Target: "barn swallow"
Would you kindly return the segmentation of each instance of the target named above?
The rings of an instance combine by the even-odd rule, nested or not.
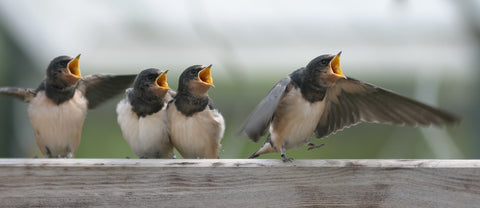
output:
[[[33,129],[37,144],[42,153],[46,157],[62,157],[73,158],[80,142],[82,126],[88,109],[94,108],[103,102],[122,92],[125,88],[133,82],[135,75],[125,75],[121,76],[105,75],[93,75],[82,77],[79,65],[80,54],[76,57],[60,56],[53,59],[48,66],[46,70],[46,77],[36,89],[7,87],[0,88],[0,94],[6,94],[20,99],[25,102],[29,103],[28,109],[28,113]]]
[[[150,68],[142,71],[137,77],[134,83],[134,87],[126,90],[126,98],[119,102],[116,110],[118,115],[117,120],[122,130],[123,135],[125,139],[129,144],[134,153],[140,158],[174,158],[174,151],[173,146],[170,141],[170,137],[168,131],[166,112],[166,107],[169,101],[172,100],[175,93],[168,85],[167,80],[167,71],[164,72],[154,68]]]
[[[286,150],[299,147],[306,144],[312,149],[322,146],[310,142],[313,132],[319,138],[325,137],[345,128],[363,122],[386,123],[391,124],[412,126],[423,125],[421,126],[451,124],[459,122],[458,118],[448,113],[382,88],[345,76],[340,66],[340,52],[336,55],[322,55],[310,61],[306,67],[298,69],[277,83],[253,111],[240,130],[256,143],[266,132],[268,126],[269,134],[264,145],[248,158],[254,158],[266,153],[275,152],[280,152],[283,160],[288,161],[293,160],[286,157]]]
[[[174,146],[184,158],[218,158],[219,152],[221,146],[220,142],[223,136],[225,128],[224,120],[221,114],[214,108],[212,100],[208,97],[208,90],[213,86],[213,82],[210,70],[211,66],[194,65],[188,68],[180,75],[177,93],[173,100],[168,104],[167,111],[169,121],[171,140]]]

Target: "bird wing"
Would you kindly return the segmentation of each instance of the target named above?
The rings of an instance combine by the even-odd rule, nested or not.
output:
[[[284,95],[287,87],[291,82],[291,78],[287,77],[279,81],[269,92],[266,96],[257,106],[252,112],[247,120],[242,127],[240,132],[244,132],[250,139],[256,142],[266,133],[267,128],[272,120],[275,111],[281,99]]]
[[[387,123],[392,124],[413,126],[422,125],[427,126],[432,124],[437,125],[450,124],[459,122],[458,118],[448,113],[406,97],[376,86],[350,78],[345,79],[339,79],[334,86],[327,90],[326,97],[328,101],[326,109],[322,115],[315,131],[318,138],[324,137],[344,128],[363,122]]]
[[[79,84],[79,90],[83,91],[88,102],[88,108],[92,109],[98,106],[98,105],[124,91],[135,79],[136,75],[110,75],[100,74],[98,75],[93,75],[87,76],[82,79]]]
[[[27,88],[7,87],[2,87],[4,88],[0,88],[0,94],[8,95],[21,100],[24,102],[28,103],[35,97],[37,92],[36,91],[35,89]]]

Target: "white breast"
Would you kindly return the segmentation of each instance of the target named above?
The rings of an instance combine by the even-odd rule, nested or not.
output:
[[[138,117],[137,114],[132,111],[132,108],[128,100],[124,99],[117,104],[117,120],[121,128],[124,137],[134,153],[139,157],[158,158],[173,158],[173,147],[170,141],[168,133],[168,129],[165,107],[158,112],[144,117]]]
[[[322,101],[319,101],[312,104],[303,98],[299,89],[292,88],[280,102],[275,113],[276,116],[270,126],[271,139],[274,145],[278,148],[284,148],[289,149],[298,147],[303,145],[309,141],[324,110],[326,104]]]
[[[82,94],[80,91],[76,91],[73,98],[59,105],[57,105],[45,95],[45,91],[41,91],[32,100],[28,108],[28,113],[34,132],[37,143],[42,153],[46,156],[48,147],[53,157],[66,157],[73,156],[79,145],[81,137],[81,132],[88,107],[86,98]]]
[[[174,146],[184,158],[218,158],[219,151],[221,146],[220,142],[223,136],[225,128],[224,120],[220,113],[215,110],[211,111],[208,106],[202,111],[188,117],[178,111],[175,105],[171,104],[167,111],[169,120],[171,139]]]

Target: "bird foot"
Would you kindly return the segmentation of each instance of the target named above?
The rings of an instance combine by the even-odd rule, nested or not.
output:
[[[293,162],[294,160],[294,158],[287,158],[285,154],[280,155],[282,156],[282,161],[285,162]]]
[[[306,150],[310,150],[319,148],[325,145],[326,144],[323,144],[317,145],[310,142],[306,145],[311,146]]]

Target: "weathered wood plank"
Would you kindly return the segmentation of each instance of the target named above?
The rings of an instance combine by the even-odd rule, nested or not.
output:
[[[41,206],[54,207],[89,206],[146,207],[252,207],[357,207],[361,206],[380,207],[472,207],[480,204],[480,160],[296,160],[290,163],[284,163],[280,160],[248,160],[244,159],[196,160],[84,159],[0,159],[0,207],[30,207]]]

